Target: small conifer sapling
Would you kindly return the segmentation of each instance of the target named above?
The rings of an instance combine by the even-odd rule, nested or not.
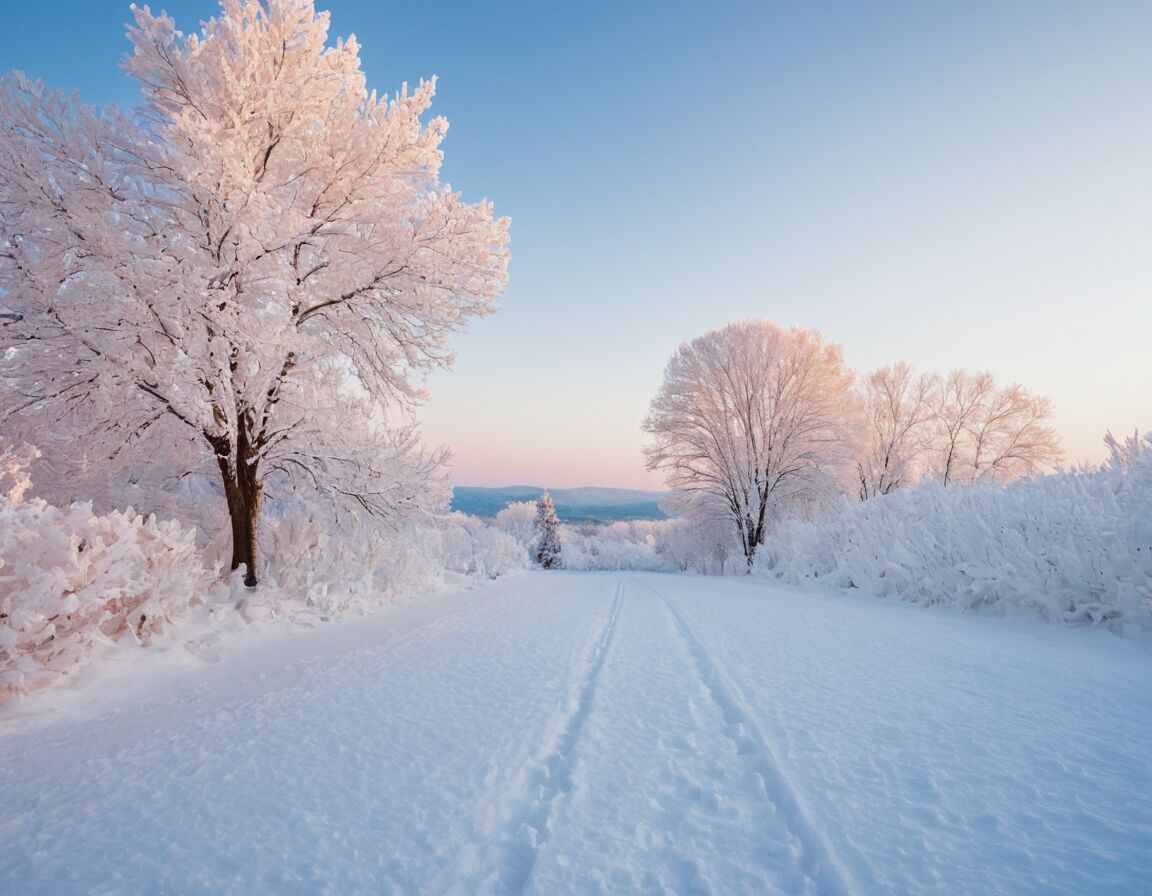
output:
[[[553,501],[549,493],[545,491],[538,503],[535,521],[535,531],[536,541],[535,560],[544,569],[559,568],[561,549],[559,527],[559,522]]]

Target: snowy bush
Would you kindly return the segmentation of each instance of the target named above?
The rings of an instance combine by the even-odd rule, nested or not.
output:
[[[57,508],[39,499],[21,500],[19,487],[0,497],[0,703],[14,694],[35,689],[78,669],[96,645],[125,639],[146,644],[167,629],[173,617],[205,598],[217,573],[202,566],[197,554],[194,530],[127,511],[96,515],[88,502]]]
[[[497,513],[493,522],[496,528],[508,534],[518,542],[526,546],[531,545],[534,536],[535,520],[537,509],[537,502],[533,501],[510,502]]]
[[[33,483],[28,470],[38,453],[34,448],[0,449],[0,701],[61,679],[89,661],[97,647],[121,643],[151,645],[162,632],[166,643],[189,643],[214,639],[223,628],[257,620],[280,619],[303,624],[376,608],[383,604],[443,587],[452,574],[485,580],[527,567],[527,549],[507,532],[463,514],[432,516],[390,527],[348,516],[338,519],[312,503],[276,508],[262,534],[264,552],[271,558],[262,586],[252,590],[219,576],[222,564],[228,545],[212,542],[198,545],[196,528],[127,510],[96,513],[89,501],[58,507],[27,495]]]
[[[526,552],[511,536],[476,518],[456,513],[394,528],[346,519],[342,522],[296,509],[265,525],[265,554],[270,558],[262,587],[243,601],[248,618],[285,616],[300,620],[316,614],[324,618],[365,611],[396,600],[444,587],[446,572],[478,579],[494,578],[527,567]]]
[[[746,561],[730,520],[715,517],[695,519],[690,516],[660,522],[656,531],[657,551],[674,571],[724,575],[747,571]]]
[[[562,525],[561,530],[562,550],[561,555],[563,568],[582,571],[601,570],[640,570],[663,571],[672,569],[668,558],[659,555],[655,524],[642,521],[601,524],[592,523]]]
[[[994,607],[999,611],[1019,607],[1053,621],[1105,625],[1117,631],[1152,628],[1152,442],[1134,437],[1121,444],[1111,440],[1113,459],[1098,470],[1070,472],[1022,480],[1009,485],[978,483],[963,487],[944,487],[935,483],[858,503],[846,503],[817,521],[787,521],[773,533],[757,566],[761,572],[797,583],[817,581],[926,604],[953,604],[968,609]]]
[[[613,571],[624,570],[713,573],[727,572],[735,540],[731,525],[717,530],[686,519],[621,521],[607,524],[591,523],[567,524],[561,527],[564,547],[563,562],[565,568],[585,571],[604,570]],[[722,531],[723,548],[719,547],[715,535]]]
[[[438,525],[441,541],[440,560],[445,570],[479,579],[497,577],[529,567],[528,552],[524,544],[507,532],[482,519],[457,512],[439,520]]]
[[[285,616],[300,620],[314,615],[324,619],[378,606],[403,595],[428,591],[442,584],[435,548],[414,524],[394,530],[376,526],[356,525],[353,519],[337,521],[326,516],[315,517],[299,508],[265,524],[264,551],[269,559],[261,587],[245,596],[243,605],[248,618]]]

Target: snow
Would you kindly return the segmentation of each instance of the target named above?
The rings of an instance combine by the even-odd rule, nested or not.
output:
[[[393,527],[345,526],[334,520],[307,516],[298,508],[263,525],[263,541],[271,554],[259,590],[244,588],[240,572],[222,579],[223,556],[212,561],[221,540],[198,551],[196,530],[177,521],[139,515],[131,509],[96,514],[90,501],[57,507],[24,494],[31,484],[26,458],[0,447],[0,705],[30,692],[59,685],[92,663],[120,662],[111,654],[143,645],[158,651],[186,648],[203,653],[255,621],[281,620],[304,626],[340,616],[377,610],[382,604],[456,583],[502,575],[527,567],[528,546],[478,519],[456,513]]]
[[[1002,614],[1033,614],[1055,623],[1103,625],[1118,633],[1146,634],[1152,630],[1152,440],[1134,435],[1122,444],[1108,436],[1113,459],[1099,468],[1028,478],[1005,485],[986,481],[960,487],[932,483],[863,501],[843,502],[813,519],[788,518],[772,534],[757,556],[758,571],[794,584],[814,584],[855,589],[925,604],[952,604],[965,609]]]
[[[9,893],[484,893],[1139,894],[1152,878],[1152,644],[1094,629],[1076,629],[799,590],[751,578],[537,572],[311,630],[231,639],[217,662],[140,650],[139,660],[9,706],[0,731],[0,879]]]

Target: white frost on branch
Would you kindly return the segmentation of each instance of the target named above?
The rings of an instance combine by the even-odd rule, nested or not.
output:
[[[125,68],[143,84],[145,125],[112,109],[100,114],[17,73],[5,76],[0,94],[0,284],[8,311],[0,324],[0,376],[5,383],[0,425],[17,434],[28,418],[52,432],[82,438],[89,464],[164,444],[167,456],[148,461],[216,472],[224,486],[233,527],[233,566],[245,564],[254,583],[256,527],[266,476],[276,472],[345,505],[387,517],[415,504],[442,457],[421,452],[411,424],[398,423],[421,398],[422,373],[452,361],[449,338],[473,317],[489,313],[506,280],[508,220],[495,218],[490,202],[467,203],[439,181],[444,119],[421,120],[434,94],[431,80],[387,98],[367,91],[354,38],[328,46],[328,17],[304,0],[228,0],[200,34],[183,35],[171,19],[137,7]]]
[[[784,501],[804,501],[827,488],[830,471],[844,463],[850,446],[842,411],[854,377],[844,364],[841,350],[814,331],[799,328],[785,329],[767,320],[737,322],[683,344],[668,362],[662,382],[643,425],[651,440],[646,448],[647,468],[663,472],[670,487],[683,493],[682,503],[697,508],[696,516],[722,515],[736,526],[740,544],[749,565]]]

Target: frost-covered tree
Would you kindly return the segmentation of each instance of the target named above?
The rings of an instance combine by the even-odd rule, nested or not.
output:
[[[125,68],[142,83],[145,104],[140,117],[94,111],[17,73],[5,76],[0,93],[0,288],[6,291],[0,330],[0,425],[19,431],[31,415],[47,441],[78,438],[91,465],[130,453],[139,463],[170,464],[181,472],[215,470],[226,500],[232,529],[232,567],[246,566],[248,584],[257,583],[257,524],[266,482],[273,474],[340,504],[387,517],[417,503],[440,458],[422,453],[408,411],[422,397],[417,376],[452,360],[447,339],[472,317],[489,313],[505,281],[508,224],[487,203],[469,204],[439,182],[444,119],[420,120],[433,98],[433,80],[389,98],[367,92],[354,39],[328,44],[328,13],[316,13],[311,0],[221,0],[221,14],[190,36],[177,31],[173,19],[137,7]]]
[[[672,492],[665,505],[673,518],[659,522],[658,553],[667,559],[672,567],[682,572],[692,569],[702,574],[725,574],[731,565],[745,567],[745,559],[736,540],[730,516],[715,511],[714,502],[694,502],[684,493]]]
[[[991,373],[955,370],[936,382],[933,401],[934,439],[932,472],[944,485],[981,480],[1007,481],[1056,466],[1062,456],[1058,435],[1050,424],[1052,407],[1049,399],[1036,395],[1020,385],[998,386]]]
[[[821,485],[829,468],[842,462],[846,447],[844,427],[845,403],[854,378],[843,362],[841,350],[814,331],[798,328],[786,329],[768,321],[756,320],[731,324],[683,344],[671,358],[643,426],[652,439],[645,449],[648,469],[662,471],[669,485],[697,502],[707,502],[726,515],[736,527],[741,548],[750,567],[778,504]]]
[[[928,374],[916,376],[908,363],[898,362],[873,371],[861,379],[857,388],[862,430],[856,467],[859,498],[863,500],[914,484],[920,472],[919,468],[930,441],[934,416],[933,398],[939,388],[938,377]]]
[[[1142,437],[1138,429],[1131,435],[1119,441],[1109,429],[1105,434],[1104,443],[1109,451],[1109,456],[1105,462],[1105,468],[1119,474],[1129,474],[1138,469],[1142,464],[1146,470],[1152,471],[1152,430]],[[0,474],[3,470],[2,455],[0,455]]]
[[[525,547],[526,553],[530,553],[529,546],[533,541],[535,529],[535,518],[538,506],[536,501],[523,501],[521,502],[510,502],[496,514],[493,523],[496,528],[510,535]]]
[[[545,492],[537,503],[535,522],[535,562],[546,570],[560,566],[561,545],[560,536],[560,523],[556,513],[554,503],[549,493]]]

